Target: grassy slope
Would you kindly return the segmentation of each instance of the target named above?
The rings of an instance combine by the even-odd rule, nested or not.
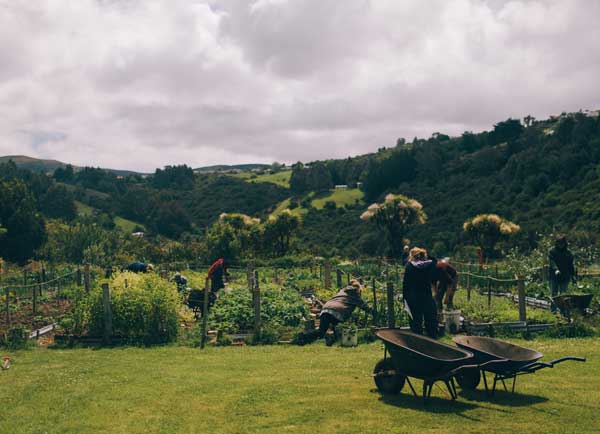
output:
[[[132,233],[135,227],[138,226],[142,227],[144,226],[135,222],[118,216],[114,217],[114,222],[116,226],[125,232]],[[76,206],[78,214],[86,216],[92,215],[95,209],[79,201],[75,201]]]
[[[346,205],[354,205],[356,200],[362,201],[364,194],[361,190],[357,189],[338,189],[330,191],[332,193],[325,196],[317,198],[312,200],[312,206],[317,209],[322,209],[327,201],[334,201],[337,207],[342,207]]]
[[[295,433],[338,432],[342,433],[457,432],[465,433],[544,432],[578,433],[596,432],[600,422],[600,341],[596,339],[540,340],[524,343],[545,353],[548,359],[569,354],[588,356],[588,363],[567,362],[554,369],[547,369],[519,379],[515,396],[502,392],[489,402],[482,391],[460,394],[458,401],[452,402],[437,387],[433,392],[432,400],[427,407],[404,391],[397,397],[382,398],[375,390],[370,374],[374,365],[382,356],[381,344],[363,345],[353,349],[329,348],[320,343],[305,347],[291,346],[193,349],[177,347],[104,349],[48,350],[21,351],[13,354],[13,367],[8,371],[0,371],[0,390],[9,391],[3,395],[0,417],[3,433],[230,433],[252,432],[271,433],[291,432]]]
[[[314,198],[314,193],[309,193],[309,198],[312,198],[311,203],[314,208],[318,209],[322,209],[327,201],[334,201],[337,207],[342,207],[346,205],[353,205],[356,200],[362,201],[364,197],[364,193],[357,189],[348,189],[346,190],[332,190],[328,193]],[[290,199],[288,198],[281,202],[272,213],[273,215],[277,215],[290,206]],[[301,215],[306,214],[308,210],[300,206],[290,211],[296,215]]]
[[[271,174],[257,175],[253,178],[254,173],[247,171],[232,175],[231,176],[246,180],[249,182],[270,182],[285,188],[289,188],[289,183],[291,174],[291,170],[286,170],[275,174]]]

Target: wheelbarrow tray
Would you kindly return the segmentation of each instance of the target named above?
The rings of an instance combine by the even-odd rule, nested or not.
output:
[[[485,366],[485,370],[494,373],[505,373],[511,371],[518,370],[542,358],[543,354],[537,351],[499,340],[487,337],[471,336],[459,336],[452,339],[458,347],[471,352],[475,358],[474,362],[479,365],[489,362],[493,360],[497,362]]]
[[[475,365],[472,366],[482,372],[486,391],[490,392],[487,382],[485,372],[494,373],[494,379],[491,395],[495,392],[497,383],[501,382],[507,391],[504,380],[513,379],[512,392],[514,393],[517,376],[534,373],[541,369],[552,368],[557,364],[567,360],[585,362],[585,358],[568,356],[546,362],[538,361],[544,356],[540,352],[503,341],[487,337],[471,336],[458,336],[453,339],[457,346],[473,353]],[[478,381],[475,381],[470,388],[476,388]],[[459,378],[459,384],[463,386]]]
[[[562,294],[552,298],[552,302],[563,312],[567,312],[571,309],[576,309],[583,313],[590,305],[594,294]]]
[[[469,364],[474,356],[471,352],[445,344],[421,335],[398,329],[383,329],[376,332],[376,336],[384,342],[385,347],[397,369],[406,375],[422,379],[443,377],[459,366]]]

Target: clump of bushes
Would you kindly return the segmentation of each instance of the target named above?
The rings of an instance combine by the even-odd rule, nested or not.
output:
[[[178,331],[178,317],[177,313],[180,302],[178,294],[174,284],[168,282],[154,274],[138,274],[125,272],[116,275],[109,281],[112,315],[113,335],[121,337],[132,343],[138,343],[147,345],[171,342],[176,339]],[[104,311],[101,287],[94,287],[90,293],[78,302],[74,316],[79,323],[74,328],[82,331],[86,334],[92,336],[101,336],[104,329]]]
[[[290,327],[300,327],[304,319],[309,317],[308,308],[297,291],[290,289],[279,289],[264,287],[261,292],[261,320],[264,325],[268,324],[269,328]],[[209,318],[210,328],[221,330],[226,333],[234,333],[251,330],[254,325],[254,312],[252,304],[252,294],[246,289],[239,288],[227,293],[223,292],[211,310]]]

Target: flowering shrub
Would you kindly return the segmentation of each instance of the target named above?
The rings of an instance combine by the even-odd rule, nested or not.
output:
[[[467,234],[471,236],[478,245],[483,251],[488,258],[494,251],[495,245],[502,239],[507,238],[516,233],[520,230],[520,226],[495,214],[481,214],[464,222],[463,229]]]
[[[395,195],[391,193],[385,196],[384,202],[380,203],[372,203],[360,217],[363,221],[373,221],[381,229],[385,232],[391,251],[392,256],[398,256],[401,252],[401,244],[404,236],[409,226],[419,224],[423,224],[427,221],[427,216],[423,209],[422,205],[416,200],[400,194]]]

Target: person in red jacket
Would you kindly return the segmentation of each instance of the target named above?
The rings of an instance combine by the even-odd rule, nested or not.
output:
[[[207,278],[211,280],[211,292],[215,293],[221,289],[225,287],[224,282],[224,278],[227,274],[226,262],[224,258],[220,258],[212,264],[208,271]]]
[[[458,278],[457,270],[448,262],[444,260],[445,261],[438,261],[436,265],[436,270],[434,283],[435,293],[435,299],[438,310],[442,310],[444,304],[448,308],[453,308],[453,297],[457,288]]]

